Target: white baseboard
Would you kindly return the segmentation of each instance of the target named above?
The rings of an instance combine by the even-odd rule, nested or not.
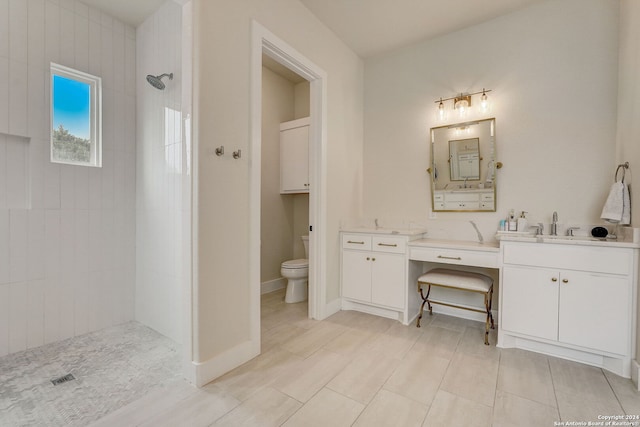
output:
[[[195,368],[195,386],[200,387],[205,385],[228,372],[252,359],[260,354],[260,346],[254,346],[251,341],[246,341],[204,362],[192,362]]]
[[[637,360],[632,360],[631,363],[631,378],[633,383],[638,391],[640,391],[640,365]]]
[[[265,294],[273,292],[282,289],[286,288],[287,283],[287,279],[283,278],[275,279],[261,283],[261,294]]]
[[[342,298],[338,298],[326,304],[325,304],[323,312],[322,319],[316,319],[319,320],[323,320],[338,312],[342,309]]]

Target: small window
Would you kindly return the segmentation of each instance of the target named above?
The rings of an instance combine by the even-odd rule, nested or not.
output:
[[[101,167],[101,78],[84,73],[67,67],[51,63],[51,162]]]

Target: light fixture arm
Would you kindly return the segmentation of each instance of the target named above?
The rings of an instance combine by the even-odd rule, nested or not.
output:
[[[466,97],[470,97],[474,95],[481,94],[486,94],[492,91],[491,89],[484,89],[481,91],[479,91],[471,93],[461,93],[457,95],[447,98],[440,98],[433,102],[439,104],[445,101],[453,100]]]

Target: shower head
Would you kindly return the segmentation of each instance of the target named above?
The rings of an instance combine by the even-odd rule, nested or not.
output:
[[[173,79],[173,73],[165,74],[167,73],[158,76],[148,75],[146,76],[146,80],[155,88],[160,90],[164,90],[165,89],[165,85],[162,81],[162,77],[168,76],[170,81],[171,80]]]

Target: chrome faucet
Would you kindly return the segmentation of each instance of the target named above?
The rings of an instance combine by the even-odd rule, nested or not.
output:
[[[581,228],[579,227],[568,227],[566,231],[566,235],[569,236],[574,236],[573,232],[574,230],[578,230]]]
[[[378,223],[378,219],[376,217],[374,220],[375,226],[376,231],[379,227]]]
[[[479,243],[482,244],[483,244],[483,237],[477,226],[474,221],[471,220],[470,223],[473,227],[475,230],[477,234]]]
[[[467,187],[467,183],[468,177],[467,175],[464,179],[464,186],[462,186],[466,189]]]
[[[535,228],[536,229],[535,236],[542,236],[543,234],[543,230],[544,226],[543,223],[538,223],[537,225],[529,227],[531,228]]]
[[[553,212],[552,222],[551,226],[550,235],[557,236],[557,227],[558,215],[556,211]]]

